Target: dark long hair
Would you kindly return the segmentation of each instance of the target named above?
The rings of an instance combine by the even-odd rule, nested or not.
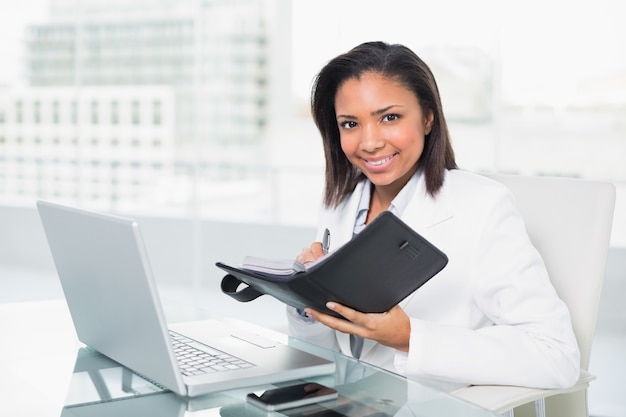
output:
[[[380,42],[368,42],[360,45],[328,62],[317,75],[312,89],[311,102],[312,115],[322,137],[326,161],[324,203],[328,207],[335,207],[341,203],[344,198],[352,192],[359,181],[364,178],[363,174],[351,164],[341,149],[340,138],[335,109],[335,99],[337,91],[344,82],[350,79],[358,79],[363,73],[374,72],[400,83],[415,94],[424,114],[433,113],[434,118],[431,132],[426,136],[424,149],[419,161],[420,166],[425,176],[427,192],[434,197],[443,184],[445,170],[457,168],[448,130],[443,112],[438,88],[434,77],[428,66],[412,51],[403,45]]]

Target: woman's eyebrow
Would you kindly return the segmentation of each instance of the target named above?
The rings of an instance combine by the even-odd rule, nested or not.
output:
[[[378,110],[376,110],[370,113],[371,116],[375,116],[380,115],[386,112],[395,107],[402,107],[402,105],[397,104],[393,104],[388,106],[387,106]]]
[[[391,109],[395,107],[404,107],[401,105],[397,104],[393,104],[377,110],[371,112],[370,115],[373,116],[377,116],[383,114]],[[356,116],[349,115],[345,114],[339,114],[335,117],[339,118],[352,119],[356,119]]]

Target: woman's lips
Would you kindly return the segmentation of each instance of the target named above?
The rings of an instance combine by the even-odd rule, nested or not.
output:
[[[369,170],[375,172],[382,171],[386,169],[390,165],[397,154],[397,153],[391,155],[384,158],[378,159],[370,159],[362,158]]]

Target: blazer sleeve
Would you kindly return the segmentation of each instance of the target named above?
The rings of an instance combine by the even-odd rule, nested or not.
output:
[[[463,279],[468,279],[472,299],[469,304],[485,317],[485,323],[477,328],[468,328],[412,317],[409,355],[396,361],[404,364],[406,374],[432,377],[471,384],[495,384],[528,386],[548,388],[563,388],[573,385],[579,376],[580,355],[567,308],[557,294],[549,280],[543,261],[528,237],[522,217],[516,208],[512,194],[505,188],[498,188],[498,192],[492,193],[488,199],[481,198],[482,210],[472,219],[476,224],[474,236],[468,237],[469,243],[464,249],[471,252],[464,267],[468,273]],[[462,314],[477,314],[470,311]]]

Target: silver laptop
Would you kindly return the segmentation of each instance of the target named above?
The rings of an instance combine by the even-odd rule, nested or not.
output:
[[[135,220],[60,205],[38,200],[37,206],[70,312],[80,341],[143,376],[183,396],[194,396],[217,391],[334,373],[335,365],[332,361],[309,354],[293,347],[264,338],[260,335],[214,320],[167,325],[138,224]],[[188,350],[192,358],[184,358],[174,350]]]

